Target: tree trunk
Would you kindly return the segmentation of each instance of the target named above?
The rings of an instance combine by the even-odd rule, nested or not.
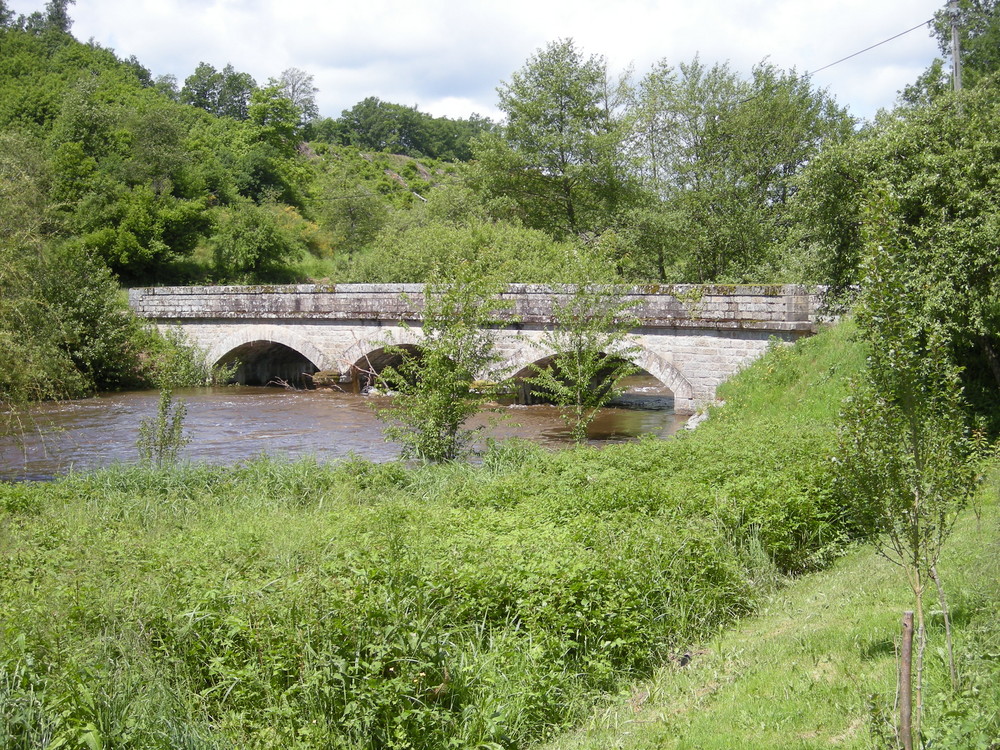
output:
[[[913,734],[918,744],[920,744],[923,702],[923,687],[922,683],[926,634],[923,599],[923,583],[918,569],[916,576],[917,585],[915,589],[916,597],[916,605],[917,627],[916,631],[917,643],[916,674],[916,681],[914,692]]]
[[[945,627],[946,643],[952,687],[953,691],[958,691],[958,683],[957,670],[954,657],[954,652],[950,622],[950,616],[945,594],[942,584],[936,570],[936,565],[932,565],[929,569],[929,573],[937,588],[939,602],[943,615]]]
[[[914,619],[914,611],[905,611],[903,618],[899,673],[900,709],[899,738],[905,750],[913,750],[912,715],[912,654]]]

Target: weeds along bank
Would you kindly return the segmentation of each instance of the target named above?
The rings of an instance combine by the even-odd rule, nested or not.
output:
[[[0,485],[0,748],[94,745],[113,747],[521,747],[584,717],[596,693],[647,673],[696,639],[749,610],[785,575],[818,566],[836,553],[851,531],[826,488],[833,420],[848,377],[862,364],[847,327],[839,327],[791,348],[778,348],[723,392],[729,404],[698,430],[675,440],[551,454],[521,442],[494,446],[479,468],[455,465],[417,469],[355,461],[333,466],[260,460],[239,468],[184,467],[161,471],[119,467],[46,485]]]

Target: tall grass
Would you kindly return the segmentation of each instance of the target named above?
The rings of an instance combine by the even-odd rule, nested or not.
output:
[[[596,451],[583,449],[551,454],[520,442],[495,445],[478,468],[454,465],[414,469],[353,459],[338,465],[261,459],[238,467],[113,468],[47,485],[0,486],[0,747],[76,746],[131,747],[521,747],[552,735],[585,715],[596,696],[644,675],[700,638],[749,611],[786,575],[819,566],[838,553],[850,531],[830,503],[824,454],[832,446],[831,409],[817,402],[842,396],[845,374],[861,359],[842,328],[788,350],[777,349],[733,384],[725,407],[692,435]]]

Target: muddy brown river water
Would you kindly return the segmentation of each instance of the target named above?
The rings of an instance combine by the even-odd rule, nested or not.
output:
[[[382,424],[370,408],[382,398],[329,391],[290,391],[252,386],[180,390],[176,395],[188,405],[184,431],[191,439],[181,455],[186,460],[216,464],[235,463],[265,452],[293,457],[313,455],[322,460],[334,460],[354,453],[376,461],[391,460],[399,456],[399,446],[385,440]],[[20,440],[0,437],[0,478],[10,480],[45,480],[70,471],[88,470],[118,462],[134,463],[138,458],[136,444],[140,420],[156,415],[158,393],[154,391],[107,394],[87,399],[42,405],[31,412],[31,421]],[[671,396],[655,382],[634,379],[621,403],[602,410],[589,431],[590,443],[598,445],[631,440],[645,434],[668,436],[681,427],[687,418],[673,414]],[[480,414],[473,423],[481,426],[500,416],[499,424],[488,426],[480,436],[476,447],[483,449],[487,438],[523,437],[553,447],[568,445],[568,431],[554,406],[502,406],[497,414]]]

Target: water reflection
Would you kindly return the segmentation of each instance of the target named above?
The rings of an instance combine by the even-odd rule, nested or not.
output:
[[[230,464],[263,452],[291,456],[314,455],[326,461],[356,453],[376,461],[391,460],[399,455],[399,446],[385,441],[382,425],[373,414],[372,405],[386,402],[384,398],[325,391],[288,391],[254,386],[179,390],[176,395],[188,405],[184,431],[192,439],[181,455],[187,460]],[[140,420],[154,416],[159,398],[156,391],[105,394],[94,398],[43,405],[31,412],[35,429],[27,431],[21,440],[0,437],[0,479],[46,479],[61,473],[138,460],[136,445]],[[671,412],[672,400],[655,382],[635,381],[622,405],[603,410],[591,426],[590,441],[595,444],[631,440],[642,434],[665,436],[674,432],[686,419]],[[482,413],[472,423],[486,426],[477,447],[482,448],[487,437],[502,439],[514,436],[535,440],[547,446],[565,445],[570,435],[555,406],[502,406],[497,413]]]

